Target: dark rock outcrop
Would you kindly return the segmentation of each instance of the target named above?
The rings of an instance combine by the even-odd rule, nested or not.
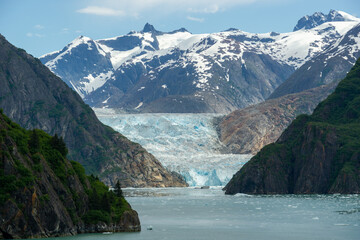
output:
[[[0,239],[52,237],[72,235],[79,233],[101,232],[108,231],[140,231],[141,228],[137,213],[131,207],[122,196],[109,191],[107,187],[96,178],[85,175],[82,166],[65,158],[59,147],[59,139],[48,135],[40,130],[26,131],[6,117],[1,110],[0,117],[0,181],[1,185],[0,194]]]
[[[259,104],[235,111],[223,117],[217,127],[220,141],[225,144],[230,151],[235,154],[256,154],[260,149],[266,145],[276,141],[282,133],[299,114],[311,114],[314,109],[320,101],[323,100],[335,89],[337,82],[298,93],[286,95],[280,98],[267,100]]]
[[[234,176],[226,186],[226,194],[234,194],[240,192],[254,194],[283,194],[292,193],[296,194],[327,193],[360,193],[360,64],[360,58],[345,79],[340,82],[334,93],[318,105],[311,116],[301,115],[286,129],[277,142],[266,146],[241,169]]]
[[[96,174],[109,185],[114,185],[116,180],[120,179],[123,186],[142,187],[157,187],[186,186],[185,182],[174,178],[161,164],[157,159],[138,144],[132,142],[109,127],[104,125],[99,121],[90,107],[83,102],[81,98],[37,59],[32,57],[23,50],[15,47],[8,42],[4,37],[0,35],[0,106],[9,117],[25,128],[29,129],[38,128],[52,135],[56,134],[63,137],[69,149],[68,157],[81,163],[88,173]]]

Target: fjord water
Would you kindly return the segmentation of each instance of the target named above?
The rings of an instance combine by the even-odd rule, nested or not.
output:
[[[214,120],[221,115],[217,114],[120,114],[111,109],[95,109],[98,118],[105,124],[110,126],[127,137],[131,140],[139,143],[152,154],[167,168],[182,174],[190,186],[202,186],[204,185],[217,186],[225,185],[231,178],[251,157],[251,155],[227,154],[224,151],[224,147],[219,140],[214,124]]]
[[[231,196],[225,195],[220,186],[208,189],[184,188],[146,189],[124,189],[125,196],[135,210],[139,213],[142,229],[141,233],[117,233],[109,235],[97,234],[88,234],[67,238],[73,240],[82,240],[102,239],[106,240],[125,239],[169,239],[173,240],[188,239],[223,239],[262,239],[266,240],[275,239],[279,240],[334,239],[359,239],[360,231],[360,195],[291,195],[253,196],[242,194]],[[111,126],[132,140],[141,143],[148,151],[152,153],[167,167],[182,173],[190,185],[223,185],[251,156],[239,156],[222,153],[222,146],[217,137],[216,131],[212,122],[219,115],[209,114],[117,114],[109,110],[96,110],[97,115],[102,122]],[[151,226],[153,230],[146,230]]]
[[[165,189],[124,189],[125,194],[132,207],[138,211],[143,230],[139,233],[116,233],[111,235],[95,234],[88,234],[59,239],[64,240],[97,240],[134,239],[138,240],[145,239],[160,239],[179,240],[190,239],[198,240],[202,239],[211,240],[243,239],[266,240],[274,239],[281,240],[300,240],[315,239],[352,240],[359,239],[360,233],[360,195],[297,195],[253,196],[241,194],[233,196],[224,195],[223,191],[219,188],[214,189],[176,188],[169,188]],[[148,226],[152,226],[152,230],[147,230]]]

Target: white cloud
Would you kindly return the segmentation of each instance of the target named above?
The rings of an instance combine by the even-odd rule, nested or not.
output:
[[[90,14],[104,16],[122,16],[126,14],[121,10],[116,10],[112,8],[103,7],[95,6],[89,6],[82,9],[77,10],[77,12],[86,14]]]
[[[41,38],[46,36],[43,34],[41,34],[29,32],[25,34],[27,35],[25,36],[30,37],[36,37]]]
[[[220,9],[219,5],[215,4],[214,5],[208,6],[201,8],[194,9],[192,8],[187,9],[187,11],[191,12],[208,13],[215,13],[219,11]]]
[[[139,16],[139,14],[149,11],[161,11],[166,13],[179,12],[179,11],[196,13],[213,14],[221,11],[225,11],[231,7],[254,3],[256,2],[273,1],[280,1],[278,0],[130,0],[93,0],[94,6],[88,6],[76,12],[91,14],[107,16]]]
[[[40,30],[44,29],[45,27],[42,25],[38,24],[34,26],[35,29]]]
[[[187,15],[187,19],[191,21],[202,22],[204,22],[204,18],[199,18],[188,16]]]

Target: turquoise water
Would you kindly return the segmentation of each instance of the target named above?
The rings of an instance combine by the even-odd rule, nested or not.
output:
[[[102,239],[106,240],[125,239],[175,239],[223,239],[299,239],[303,240],[308,239],[342,239],[360,239],[360,195],[302,195],[252,196],[240,194],[233,196],[227,196],[219,189],[197,189],[191,188],[181,189],[171,188],[169,189],[124,189],[125,194],[132,207],[138,211],[142,225],[142,233],[118,233],[110,235],[96,234],[87,234],[64,238],[55,238],[59,240],[83,240]],[[152,230],[147,230],[148,226],[152,226]]]

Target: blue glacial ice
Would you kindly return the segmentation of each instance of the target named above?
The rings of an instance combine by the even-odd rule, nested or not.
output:
[[[224,147],[219,140],[213,124],[214,117],[218,117],[218,114],[127,114],[117,113],[111,109],[94,109],[97,116],[103,123],[110,126],[127,137],[131,140],[139,143],[152,154],[167,168],[172,171],[175,171],[183,175],[190,186],[224,186],[238,170],[252,157],[251,155],[225,154],[221,151]]]

